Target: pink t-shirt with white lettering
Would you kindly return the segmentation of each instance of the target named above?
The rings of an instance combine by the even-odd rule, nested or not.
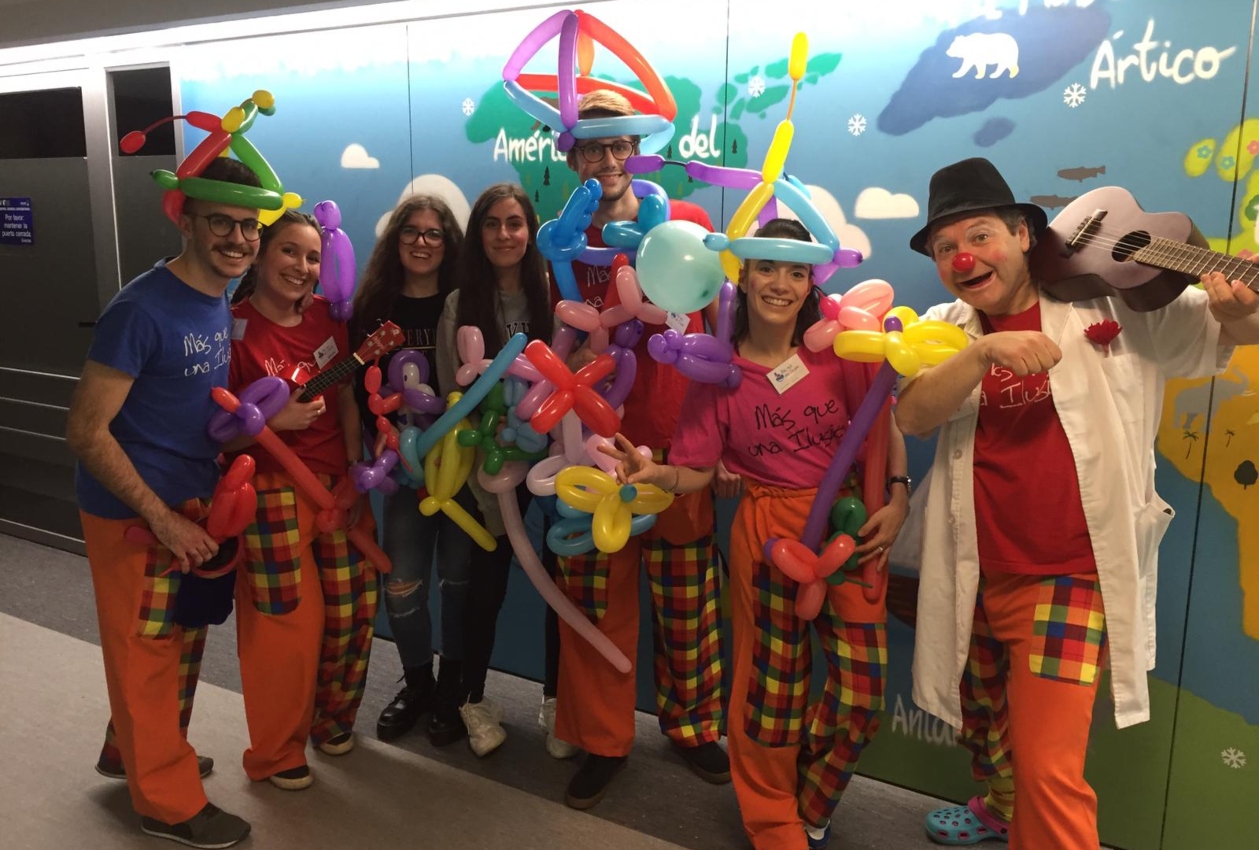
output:
[[[818,487],[844,434],[850,417],[848,399],[862,399],[869,381],[863,366],[839,359],[829,349],[815,354],[802,346],[796,351],[808,373],[780,394],[770,376],[777,371],[736,356],[735,362],[743,371],[743,379],[737,390],[691,381],[668,455],[668,463],[696,468],[713,467],[720,458],[728,470],[767,485],[791,489]],[[846,390],[844,381],[855,382]]]

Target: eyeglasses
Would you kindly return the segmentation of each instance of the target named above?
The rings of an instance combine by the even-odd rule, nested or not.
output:
[[[625,161],[634,151],[636,143],[621,139],[610,143],[586,142],[576,147],[587,163],[597,163],[604,159],[606,151],[610,150],[614,158],[618,161]]]
[[[212,234],[219,237],[226,237],[231,235],[235,228],[239,225],[242,237],[247,241],[258,241],[262,225],[256,218],[235,219],[230,216],[218,213],[210,214],[193,214],[193,218],[205,218]]]
[[[420,230],[410,226],[403,226],[399,232],[399,240],[404,244],[414,244],[417,240],[422,239],[423,243],[431,247],[439,247],[444,244],[445,236],[443,231],[439,229]]]

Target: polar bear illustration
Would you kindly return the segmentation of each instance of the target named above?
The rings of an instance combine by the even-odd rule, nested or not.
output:
[[[989,34],[983,33],[956,36],[945,53],[950,57],[963,59],[962,67],[952,75],[955,79],[961,77],[973,68],[976,72],[976,79],[984,79],[989,65],[997,66],[990,78],[995,78],[1004,70],[1011,79],[1019,73],[1018,58],[1019,49],[1016,40],[1008,34],[1002,33]]]

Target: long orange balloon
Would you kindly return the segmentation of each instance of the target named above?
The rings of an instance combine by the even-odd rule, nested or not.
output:
[[[288,473],[305,495],[331,516],[339,511],[343,517],[345,512],[333,495],[290,448],[265,424],[256,439]],[[380,574],[389,574],[392,568],[391,561],[379,547],[373,538],[356,525],[345,530],[347,536]],[[228,389],[217,387],[211,391],[213,400],[229,413],[235,413],[240,405],[239,401]],[[320,530],[335,530],[328,528]]]

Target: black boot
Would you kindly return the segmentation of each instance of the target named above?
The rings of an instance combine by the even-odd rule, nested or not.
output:
[[[407,733],[413,728],[420,717],[432,710],[435,688],[431,664],[416,668],[404,668],[405,685],[390,704],[382,711],[378,719],[377,728],[378,738],[383,741],[393,740]]]
[[[459,712],[459,708],[464,698],[462,679],[462,661],[441,657],[434,695],[432,714],[429,721],[428,732],[431,744],[436,747],[445,746],[466,737],[467,731]]]
[[[565,799],[568,806],[583,810],[594,807],[602,800],[610,783],[614,777],[626,764],[628,756],[611,757],[588,754],[582,766],[573,777],[568,786]]]

